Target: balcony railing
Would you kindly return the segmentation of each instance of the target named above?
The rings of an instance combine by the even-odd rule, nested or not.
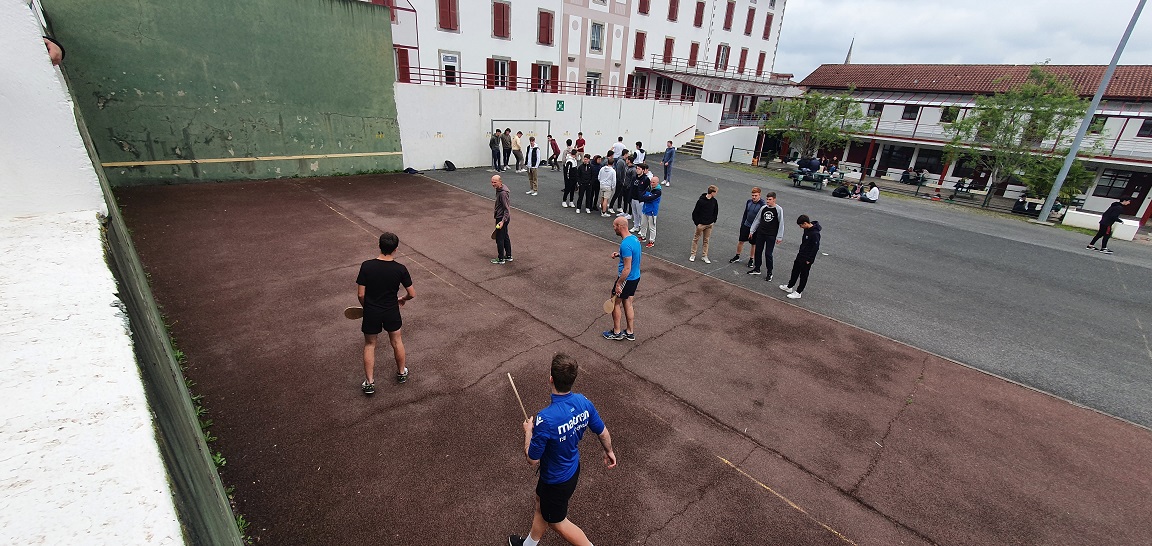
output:
[[[637,89],[624,86],[614,86],[588,82],[571,82],[555,79],[541,79],[537,77],[525,77],[454,71],[426,68],[410,68],[407,74],[402,73],[398,75],[398,80],[403,83],[457,87],[500,89],[522,92],[530,92],[651,100],[670,103],[690,103],[694,100],[686,100],[679,94],[663,93],[654,89]]]
[[[650,68],[656,70],[713,77],[733,79],[779,85],[792,85],[791,81],[774,78],[772,73],[762,73],[758,76],[754,67],[746,66],[743,73],[739,72],[734,59],[730,58],[727,69],[721,70],[716,67],[715,60],[706,61],[699,59],[692,61],[686,58],[672,57],[667,58],[659,54],[652,54],[650,61]]]
[[[719,125],[721,128],[737,126],[759,126],[764,124],[768,117],[766,114],[746,113],[726,113],[722,114]]]

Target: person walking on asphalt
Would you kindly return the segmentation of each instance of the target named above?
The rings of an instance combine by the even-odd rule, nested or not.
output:
[[[692,218],[696,228],[693,239],[689,261],[695,261],[699,241],[703,234],[702,261],[707,264],[711,263],[708,254],[710,236],[714,225],[718,217],[718,203],[715,197],[719,188],[715,185],[710,185],[705,193],[700,196],[692,212]]]
[[[1108,209],[1102,214],[1098,230],[1086,248],[1092,250],[1098,250],[1106,254],[1111,254],[1114,252],[1106,247],[1112,233],[1113,224],[1120,221],[1123,208],[1127,206],[1131,203],[1131,198],[1126,196],[1110,205]],[[1096,242],[1102,239],[1100,248],[1095,247]]]
[[[592,546],[585,533],[567,517],[569,501],[577,485],[580,471],[578,444],[586,430],[591,430],[599,439],[604,451],[604,462],[608,469],[616,468],[617,462],[609,432],[592,403],[582,394],[570,392],[578,374],[578,362],[572,357],[561,352],[553,357],[549,382],[551,387],[551,403],[532,418],[523,422],[525,455],[530,465],[539,469],[539,477],[536,489],[537,499],[531,528],[528,536],[509,535],[507,546],[537,546],[549,527],[570,544],[578,546]]]
[[[490,138],[490,146],[493,164],[493,170],[496,172],[502,172],[501,161],[501,145],[502,139],[501,132],[498,128]]]
[[[583,163],[577,168],[576,179],[579,191],[576,203],[576,212],[580,213],[582,207],[585,213],[591,213],[591,208],[593,207],[597,191],[594,187],[594,182],[597,177],[597,170],[591,163],[591,158],[589,154],[584,154],[583,159]]]
[[[561,152],[557,141],[553,137],[552,135],[547,135],[547,144],[549,147],[551,152],[547,160],[551,170],[555,171],[559,169],[561,165],[557,162]]]
[[[386,232],[379,236],[380,256],[363,262],[357,277],[357,297],[364,311],[361,330],[364,335],[363,363],[365,375],[362,390],[366,396],[375,393],[374,378],[375,351],[380,331],[387,331],[397,366],[396,380],[400,383],[406,382],[409,376],[406,364],[406,355],[401,335],[402,321],[400,308],[416,296],[410,274],[405,266],[394,261],[393,255],[399,243],[399,237],[392,233]],[[396,297],[401,286],[406,288],[405,296]]]
[[[729,260],[729,263],[734,263],[740,261],[744,244],[746,242],[752,243],[751,232],[751,227],[758,213],[765,203],[761,198],[761,187],[753,187],[751,190],[751,198],[746,203],[742,219],[738,240],[737,248],[734,257]],[[751,248],[747,266],[750,268],[753,267],[754,242],[752,250]]]
[[[673,147],[673,141],[667,141],[667,146],[662,159],[664,179],[666,184],[670,185],[671,173],[676,153],[676,148]]]
[[[761,208],[749,230],[752,235],[754,262],[753,269],[747,273],[753,275],[760,275],[762,264],[766,262],[765,281],[771,281],[773,277],[773,254],[775,246],[782,242],[784,233],[783,216],[782,208],[776,204],[776,192],[768,192],[765,196],[765,204]]]
[[[495,239],[497,247],[497,258],[490,261],[494,264],[502,264],[513,261],[510,240],[508,233],[508,225],[510,218],[510,212],[509,189],[503,184],[500,175],[495,175],[491,177],[491,185],[496,191],[494,217],[496,221],[495,230]]]
[[[650,248],[654,246],[656,239],[656,226],[662,194],[659,178],[655,176],[649,176],[650,186],[639,200],[643,203],[642,212],[644,220],[643,226],[640,232],[640,237],[647,240],[645,247]],[[641,164],[646,172],[649,170],[647,164]]]
[[[612,294],[616,299],[612,313],[613,329],[603,332],[604,339],[635,341],[633,299],[640,277],[641,248],[640,241],[629,231],[627,218],[617,217],[613,221],[613,230],[622,240],[617,252],[613,252],[611,257],[619,260],[617,278],[613,285]],[[626,323],[626,329],[621,330],[621,318],[622,314]]]
[[[538,169],[544,162],[544,158],[539,148],[535,142],[535,137],[529,137],[529,144],[524,154],[525,163],[525,167],[528,173],[530,188],[526,193],[533,196],[538,195]]]
[[[786,285],[780,285],[779,288],[787,293],[787,297],[791,299],[800,299],[807,283],[811,267],[819,251],[821,232],[820,222],[814,222],[806,215],[800,215],[797,219],[797,225],[803,229],[802,241],[796,258],[794,262],[790,278]]]

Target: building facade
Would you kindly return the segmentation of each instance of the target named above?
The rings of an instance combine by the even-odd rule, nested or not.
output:
[[[809,91],[850,92],[865,113],[871,129],[841,150],[842,164],[874,176],[896,174],[908,167],[927,170],[938,180],[954,182],[962,178],[971,179],[977,187],[986,185],[991,175],[960,162],[948,163],[943,149],[950,140],[949,124],[966,116],[975,106],[975,96],[999,93],[1027,79],[1031,65],[870,65],[826,64],[799,83]],[[1119,66],[1107,89],[1081,150],[1100,150],[1084,160],[1087,168],[1095,173],[1095,180],[1085,195],[1084,209],[1102,211],[1120,196],[1131,196],[1134,200],[1123,213],[1140,218],[1143,225],[1152,215],[1152,95],[1152,66]],[[1049,65],[1042,68],[1070,82],[1082,97],[1092,98],[1103,76],[1105,66],[1065,66]],[[1060,139],[1041,142],[1035,147],[1038,153],[1069,147],[1073,134]],[[1013,196],[1024,188],[1003,186],[990,190]]]
[[[753,112],[759,101],[797,93],[788,78],[772,73],[786,0],[370,0],[393,8],[393,33],[398,81],[406,83],[469,86],[503,89],[722,104],[725,112],[740,113]]]

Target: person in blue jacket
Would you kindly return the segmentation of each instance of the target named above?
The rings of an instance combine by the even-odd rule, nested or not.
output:
[[[650,248],[654,246],[656,238],[656,225],[662,193],[659,177],[654,176],[650,176],[650,186],[639,200],[642,202],[642,212],[644,219],[640,232],[640,238],[647,241],[645,247]],[[646,172],[648,169],[647,164],[641,164]]]
[[[671,172],[676,153],[676,148],[673,147],[673,143],[670,139],[667,143],[667,146],[662,159],[665,184],[670,186]]]

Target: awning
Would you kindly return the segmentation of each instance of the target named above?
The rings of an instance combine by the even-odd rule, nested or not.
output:
[[[701,75],[657,70],[646,68],[637,68],[637,72],[649,72],[710,92],[771,97],[794,97],[802,94],[801,89],[795,86],[785,85]]]

